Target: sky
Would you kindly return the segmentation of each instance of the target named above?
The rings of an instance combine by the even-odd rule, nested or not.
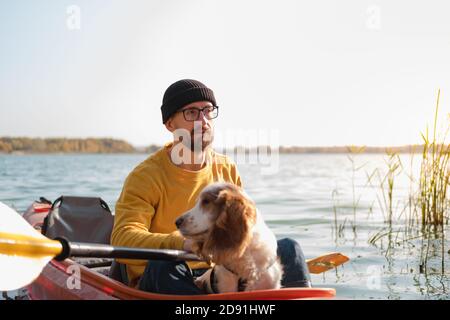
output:
[[[359,145],[380,146],[422,143],[420,132],[432,123],[438,88],[441,92],[439,119],[443,128],[447,124],[450,105],[450,1],[318,0],[314,1],[216,0],[126,0],[46,1],[0,0],[0,136],[59,137],[111,137],[126,140],[137,146],[165,143],[173,138],[162,124],[160,108],[164,91],[171,83],[184,78],[197,79],[214,90],[220,113],[215,122],[218,145],[244,144],[250,132],[256,133],[256,145],[272,139],[282,145],[313,146]]]

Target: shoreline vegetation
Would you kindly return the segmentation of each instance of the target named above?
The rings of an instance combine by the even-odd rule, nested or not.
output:
[[[448,192],[450,183],[450,145],[447,140],[450,130],[450,126],[447,121],[442,129],[438,129],[440,90],[438,90],[434,115],[434,121],[430,130],[427,124],[425,132],[421,133],[423,144],[411,153],[421,153],[420,170],[418,174],[413,172],[413,160],[411,156],[410,168],[403,164],[398,152],[387,151],[384,157],[384,165],[370,172],[364,168],[368,162],[355,161],[359,154],[363,153],[364,149],[350,148],[348,158],[352,164],[352,173],[350,179],[353,202],[346,206],[339,206],[339,198],[340,190],[336,189],[332,191],[333,209],[333,224],[332,233],[336,243],[346,239],[346,231],[352,232],[355,239],[359,230],[361,211],[368,218],[377,202],[384,219],[384,224],[375,234],[370,236],[369,243],[381,249],[389,263],[392,263],[397,253],[404,255],[406,249],[409,256],[416,256],[417,260],[410,265],[410,272],[422,275],[429,281],[428,276],[435,277],[438,283],[437,287],[427,284],[427,294],[437,293],[443,296],[448,294],[449,285],[448,278],[448,258],[450,254],[450,242],[447,235],[450,230],[450,196]],[[367,181],[362,188],[371,188],[377,191],[368,211],[366,207],[359,204],[363,194],[355,194],[356,173],[361,170],[360,174],[365,174]],[[402,198],[397,198],[397,177],[405,173],[409,180],[409,196]]]
[[[83,154],[102,154],[125,153],[138,153],[150,154],[157,150],[162,146],[153,144],[148,146],[141,147],[137,147],[124,140],[108,138],[40,138],[18,137],[0,137],[0,154],[58,154],[62,153]],[[323,154],[349,153],[349,149],[361,148],[363,153],[379,153],[383,154],[387,152],[394,153],[422,153],[424,149],[425,145],[407,145],[403,146],[383,147],[359,146],[280,146],[277,151],[281,154],[314,154],[318,153]],[[219,152],[241,152],[252,153],[257,152],[271,153],[271,148],[267,146],[260,146],[250,148],[238,146],[231,149],[215,148]]]

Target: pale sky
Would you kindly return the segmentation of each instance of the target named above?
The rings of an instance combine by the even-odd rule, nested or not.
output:
[[[185,78],[198,79],[214,90],[221,112],[215,123],[217,132],[250,129],[265,131],[274,130],[279,133],[279,142],[284,145],[321,146],[360,144],[377,146],[421,143],[420,132],[432,121],[437,91],[441,89],[441,121],[448,121],[446,115],[450,108],[450,1],[418,1],[340,0],[307,1],[167,0],[155,1],[123,0],[49,1],[0,0],[0,136],[63,137],[111,137],[124,139],[135,145],[162,144],[172,138],[161,122],[160,107],[164,90],[174,81]],[[77,5],[80,15],[68,10],[71,5]]]

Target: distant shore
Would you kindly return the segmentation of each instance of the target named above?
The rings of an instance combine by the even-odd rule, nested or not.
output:
[[[150,153],[160,147],[154,145],[142,148],[138,148],[123,140],[108,138],[86,138],[82,139],[70,138],[39,138],[17,137],[0,137],[0,153],[7,154],[67,154],[97,154],[120,153]]]
[[[150,154],[162,147],[154,144],[144,147],[137,147],[123,140],[108,138],[87,138],[83,139],[65,138],[38,138],[16,137],[0,137],[0,154],[13,154],[17,155],[34,154],[126,154],[134,153],[139,154]],[[382,147],[359,146],[281,146],[277,149],[280,154],[305,154],[328,153],[332,154],[341,153],[422,153],[423,149],[423,145],[404,145],[406,146]],[[270,147],[262,146],[250,148],[236,147],[232,149],[214,148],[219,152],[231,153],[239,151],[248,153],[259,152],[270,152]]]

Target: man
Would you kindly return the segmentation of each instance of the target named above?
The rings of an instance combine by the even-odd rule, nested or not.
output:
[[[174,83],[165,91],[161,108],[163,124],[173,134],[174,139],[137,166],[127,177],[121,194],[116,205],[114,226],[111,238],[112,245],[133,247],[182,250],[191,251],[192,241],[185,238],[176,230],[175,221],[177,217],[194,206],[197,198],[202,189],[211,183],[222,180],[242,187],[242,182],[235,164],[224,155],[216,153],[211,146],[214,136],[213,119],[218,118],[218,108],[213,91],[197,80],[184,79]],[[202,274],[210,266],[203,262],[179,262],[159,261],[119,260],[126,264],[129,285],[147,291],[172,294],[199,294],[204,293],[194,285],[194,277]],[[278,253],[284,266],[285,275],[282,282],[283,285],[310,286],[310,278],[301,248],[296,242],[290,239],[283,239],[278,241]]]

